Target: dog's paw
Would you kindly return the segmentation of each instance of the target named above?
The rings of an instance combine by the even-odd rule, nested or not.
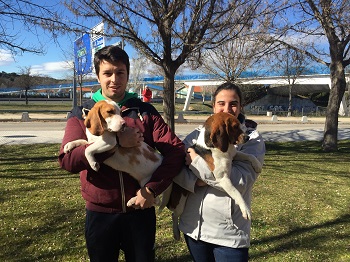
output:
[[[72,142],[68,142],[64,147],[64,153],[68,153],[74,148],[74,144]]]
[[[251,161],[253,167],[256,173],[261,173],[262,171],[262,165],[259,160],[256,160],[258,159],[254,156],[252,157],[254,157],[253,161]]]
[[[127,203],[128,208],[129,207],[133,206],[136,202],[136,197],[131,198]]]
[[[100,164],[98,162],[94,162],[92,163],[91,164],[91,168],[97,172],[100,168]]]
[[[243,218],[248,219],[246,220],[250,220],[252,219],[252,215],[250,209],[246,207],[245,208],[241,208],[241,210]]]

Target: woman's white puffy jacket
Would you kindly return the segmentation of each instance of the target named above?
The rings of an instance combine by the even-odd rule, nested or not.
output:
[[[192,192],[189,196],[186,203],[185,209],[180,219],[179,229],[185,234],[196,240],[201,240],[210,243],[235,248],[246,248],[250,246],[250,235],[251,221],[243,218],[239,207],[235,204],[234,200],[225,193],[218,189],[218,185],[214,180],[213,176],[206,163],[201,157],[197,156],[188,168],[185,168],[175,181],[183,187]],[[232,167],[231,178],[234,185],[242,195],[249,207],[251,206],[252,190],[253,185],[259,174],[255,172],[250,162],[244,161],[233,161]],[[246,142],[238,146],[237,149],[242,152],[253,155],[263,164],[265,152],[265,145],[263,140],[259,133],[253,128],[247,128],[243,125],[246,130],[246,134],[250,139]],[[196,129],[183,140],[187,150],[196,141],[200,130]],[[209,186],[194,186],[198,177],[205,181]]]

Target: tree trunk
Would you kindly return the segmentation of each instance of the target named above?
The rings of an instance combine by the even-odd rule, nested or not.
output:
[[[288,117],[292,116],[292,85],[290,85],[289,88],[289,100],[288,111],[288,115],[287,115]]]
[[[163,104],[164,117],[165,121],[171,128],[174,133],[175,131],[175,123],[174,119],[175,113],[175,91],[174,93],[175,87],[175,74],[173,73],[166,73],[164,80]]]
[[[25,104],[28,105],[28,88],[26,88],[25,91]]]
[[[341,61],[331,62],[330,70],[331,82],[331,87],[327,109],[323,141],[322,146],[324,151],[329,152],[336,151],[338,150],[337,146],[338,136],[338,114],[340,106],[341,101],[345,91],[346,85],[344,68]]]

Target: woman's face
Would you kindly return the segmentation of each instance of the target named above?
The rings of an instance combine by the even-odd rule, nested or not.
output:
[[[239,97],[235,90],[223,90],[219,92],[215,98],[214,104],[213,107],[213,112],[215,113],[224,112],[229,113],[237,117],[240,114],[241,110],[241,102]]]

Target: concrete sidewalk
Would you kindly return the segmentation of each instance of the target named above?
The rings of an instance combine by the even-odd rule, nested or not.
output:
[[[68,113],[68,112],[64,114],[62,113],[57,114],[51,113],[30,113],[26,114],[22,113],[0,113],[0,122],[16,122],[41,121],[66,121]]]
[[[22,114],[0,114],[0,145],[23,144],[48,143],[61,143],[64,133],[65,123],[67,114],[33,114],[29,115],[30,119],[25,122],[21,121]],[[295,141],[303,141],[307,140],[314,141],[321,141],[323,137],[325,118],[308,118],[306,122],[302,122],[300,117],[278,117],[273,122],[271,117],[263,116],[253,116],[246,116],[258,123],[258,130],[262,135],[265,141],[274,141],[278,142]],[[208,116],[186,115],[181,119],[177,119],[175,125],[176,134],[182,139],[199,125],[204,122]],[[350,139],[350,118],[341,117],[339,119],[338,140]]]
[[[0,113],[0,122],[23,121],[21,122],[32,121],[66,121],[69,112],[65,113],[28,113],[28,115],[21,113]],[[289,117],[277,116],[274,120],[273,117],[258,115],[247,115],[246,117],[255,121],[262,124],[271,123],[279,124],[280,123],[325,123],[325,117],[310,117],[306,116],[306,121],[302,122],[302,117]],[[210,115],[203,115],[189,114],[183,113],[183,114],[175,118],[176,123],[201,123],[205,121]],[[350,117],[339,117],[339,123],[350,123]]]

